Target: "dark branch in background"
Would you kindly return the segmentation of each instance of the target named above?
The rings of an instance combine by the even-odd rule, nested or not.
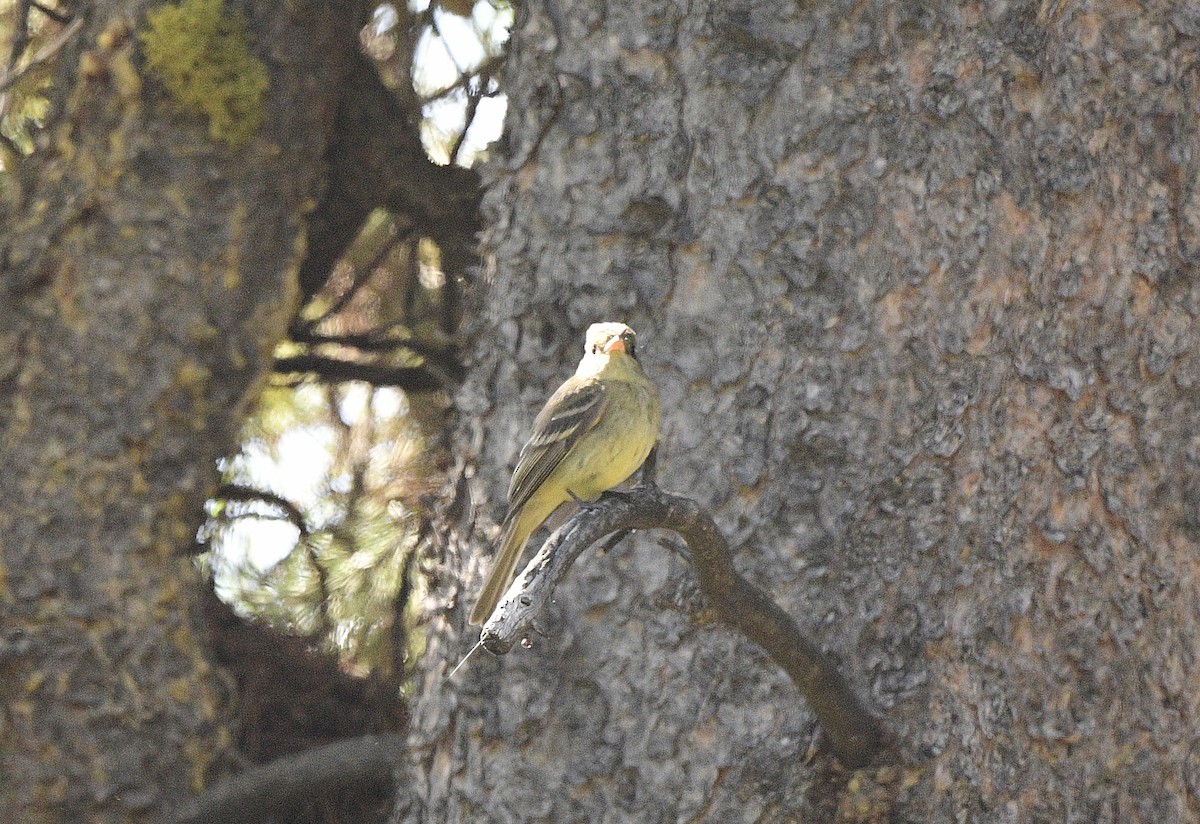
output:
[[[413,226],[407,226],[402,229],[398,230],[394,236],[388,239],[367,265],[360,268],[356,273],[352,283],[336,300],[332,305],[317,318],[305,325],[305,329],[314,329],[326,320],[342,311],[373,275],[376,268],[394,251],[397,246],[406,241],[412,236]]]
[[[445,35],[440,26],[440,17],[436,14],[430,13],[428,16],[428,21],[442,43],[443,48],[446,54],[450,59],[455,68],[456,72],[460,76],[467,76],[471,73],[467,67],[459,61],[451,46],[451,42]]]
[[[813,642],[805,637],[792,619],[763,592],[740,576],[733,567],[729,546],[710,516],[692,500],[666,493],[651,485],[640,486],[629,492],[607,492],[596,505],[581,510],[550,537],[533,560],[518,577],[480,633],[481,644],[494,654],[503,654],[531,631],[533,619],[553,595],[556,586],[581,551],[616,530],[667,528],[680,534],[688,545],[700,588],[710,601],[718,619],[760,646],[784,669],[809,702],[841,761],[854,769],[866,765],[882,749],[882,727],[859,702],[846,682]]]
[[[460,89],[465,91],[476,76],[489,78],[495,76],[504,65],[507,58],[507,51],[492,58],[473,70],[475,74],[468,74],[460,75],[455,81],[440,88],[428,94],[428,100],[435,100],[446,96]],[[499,95],[499,91],[487,91],[484,85],[480,97],[493,97]]]
[[[236,484],[222,484],[213,495],[214,499],[230,501],[247,502],[262,502],[282,511],[285,518],[299,529],[302,535],[307,535],[309,531],[303,514],[294,503],[276,494],[263,490]]]
[[[457,165],[460,159],[460,154],[477,113],[480,101],[489,82],[489,77],[480,74],[477,88],[473,91],[467,86],[468,102],[464,117],[463,128],[455,140],[449,154],[451,164]]]
[[[30,41],[28,17],[31,5],[30,0],[17,0],[13,9],[13,28],[10,41],[10,51],[6,66],[4,79],[7,80],[12,75],[21,56],[27,47]]]
[[[82,27],[83,16],[76,18],[37,52],[24,67],[17,69],[15,64],[28,44],[28,35],[20,32],[14,35],[13,48],[4,75],[0,79],[0,92],[6,91],[19,81],[26,74],[55,55]],[[0,111],[0,115],[6,110],[8,97],[5,97]],[[20,18],[24,26],[24,13]],[[20,52],[16,51],[19,44]],[[22,38],[19,42],[17,36]]]
[[[457,347],[453,344],[440,346],[414,338],[398,338],[387,336],[390,329],[402,323],[397,323],[366,332],[340,335],[322,335],[307,328],[293,328],[291,338],[294,342],[314,346],[328,345],[352,347],[362,352],[393,352],[406,350],[422,357],[427,361],[427,367],[439,370],[457,383],[465,377],[465,369],[462,364]]]
[[[35,0],[29,0],[28,5],[37,10],[47,17],[59,23],[64,25],[71,20],[73,12],[61,12]]]
[[[460,240],[454,244],[444,244],[445,276],[440,295],[441,321],[440,331],[447,336],[455,334],[461,309],[461,294],[459,281],[454,272],[464,271],[469,262],[475,258],[474,240],[468,245]]]
[[[318,556],[316,546],[311,542],[305,542],[304,548],[308,557],[309,565],[316,577],[318,593],[316,600],[320,623],[317,633],[327,637],[332,631],[335,623],[330,614],[331,602],[332,598],[328,571]]]
[[[337,742],[262,765],[215,786],[179,808],[164,820],[164,824],[251,824],[294,811],[337,790],[356,785],[375,785],[392,780],[394,764],[405,745],[405,734],[371,735]]]
[[[464,88],[468,96],[468,104],[464,116],[463,127],[449,151],[450,165],[457,165],[461,149],[464,144],[469,130],[476,115],[482,91],[486,89],[488,79],[480,74],[475,91],[471,91],[469,79],[473,73],[459,62],[451,46],[451,42],[445,35],[441,28],[438,15],[432,14],[430,18],[431,25],[441,41],[445,52],[454,65],[458,76],[468,80]]]
[[[354,362],[318,355],[304,354],[276,359],[274,371],[278,374],[303,373],[312,375],[324,382],[363,381],[379,386],[394,386],[407,391],[432,391],[452,388],[455,383],[452,377],[431,366],[413,367],[392,367]]]
[[[407,318],[414,317],[414,311],[418,289],[420,285],[420,262],[417,254],[408,255],[407,265],[408,270],[404,279],[403,310],[402,317]]]
[[[354,62],[332,131],[336,138],[329,150],[329,189],[310,220],[309,253],[300,270],[301,295],[305,304],[323,287],[337,259],[346,251],[372,210],[383,205],[410,220],[415,230],[445,246],[449,241],[471,242],[481,226],[478,208],[481,192],[476,172],[452,166],[440,167],[428,160],[420,140],[418,126],[421,115],[420,102],[412,92],[402,100],[383,84],[369,59],[360,55]]]

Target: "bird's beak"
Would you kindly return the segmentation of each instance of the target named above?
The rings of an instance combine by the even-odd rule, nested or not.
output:
[[[603,348],[603,352],[606,354],[611,354],[615,352],[626,352],[624,341],[619,337],[613,337]]]

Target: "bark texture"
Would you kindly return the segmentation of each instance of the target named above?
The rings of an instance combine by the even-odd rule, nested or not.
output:
[[[428,678],[414,712],[414,794],[398,821],[800,821],[1185,821],[1200,818],[1199,614],[1200,335],[1200,97],[1197,93],[1200,14],[1184,3],[1068,3],[623,3],[523,3],[507,63],[508,135],[492,166],[486,244],[493,276],[483,304],[475,379],[461,395],[463,451],[485,505],[463,515],[446,555],[467,583],[438,602]],[[902,745],[891,766],[848,777],[821,754],[806,760],[815,720],[785,677],[745,642],[689,624],[683,564],[644,537],[578,565],[530,650],[475,660],[447,686],[436,675],[474,640],[463,629],[489,536],[517,450],[542,399],[574,366],[588,322],[627,320],[663,396],[662,485],[707,504],[739,553],[738,566],[818,638]]]
[[[243,3],[251,47],[271,76],[263,126],[248,144],[237,149],[209,140],[203,118],[175,107],[152,77],[144,75],[137,39],[149,3],[108,1],[90,5],[83,31],[60,55],[55,120],[42,151],[30,160],[23,199],[6,221],[0,277],[0,501],[0,809],[0,819],[17,823],[147,821],[229,766],[231,691],[208,663],[198,628],[197,577],[188,560],[206,496],[216,479],[216,459],[231,452],[243,407],[271,366],[272,351],[295,311],[296,275],[304,253],[304,216],[320,198],[339,85],[356,53],[363,3]]]

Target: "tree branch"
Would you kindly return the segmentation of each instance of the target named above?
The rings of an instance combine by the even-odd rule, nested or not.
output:
[[[473,69],[467,74],[460,74],[456,80],[429,93],[422,96],[424,101],[432,101],[446,96],[459,89],[466,90],[472,80],[480,77],[484,97],[493,97],[501,92],[486,91],[486,85],[483,81],[484,77],[494,77],[505,64],[507,57],[507,50]]]
[[[239,484],[226,483],[219,486],[212,498],[229,501],[248,502],[262,502],[281,510],[285,518],[299,529],[301,535],[308,535],[309,532],[304,514],[300,510],[294,503],[281,496],[271,492]]]
[[[317,355],[303,354],[294,356],[278,358],[275,363],[274,371],[279,374],[296,373],[311,373],[326,381],[337,382],[356,380],[368,382],[378,386],[395,386],[408,391],[430,391],[451,388],[455,382],[450,377],[429,366],[415,367],[393,367],[361,363]]]
[[[51,58],[79,31],[83,24],[83,16],[75,19],[41,48],[24,67],[16,68],[14,58],[0,80],[0,91],[5,91],[15,84],[24,76],[38,66]]]
[[[417,233],[430,236],[444,246],[451,237],[472,241],[480,226],[478,210],[481,192],[478,174],[468,169],[438,166],[427,158],[419,136],[420,102],[411,91],[403,99],[384,86],[369,58],[358,56],[344,84],[345,91],[336,116],[334,144],[330,148],[329,187],[310,219],[308,255],[298,274],[304,302],[312,298],[325,283],[333,265],[353,241],[372,209],[382,206],[409,217]]]
[[[882,728],[859,702],[843,678],[812,641],[805,637],[793,620],[766,595],[735,572],[727,543],[710,516],[691,500],[666,493],[651,485],[640,486],[629,492],[607,492],[598,503],[579,512],[552,535],[514,583],[483,628],[479,642],[493,654],[503,654],[531,630],[533,618],[552,596],[556,586],[582,550],[616,530],[663,528],[679,533],[689,546],[700,588],[711,602],[718,619],[760,646],[784,669],[809,702],[843,763],[854,768],[866,765],[882,748]]]
[[[333,791],[357,784],[380,783],[391,779],[395,762],[405,745],[405,734],[369,735],[337,742],[263,764],[213,787],[178,808],[164,820],[164,824],[208,824],[213,821],[228,824],[249,824],[296,809]]]
[[[311,327],[298,327],[293,329],[290,335],[293,341],[313,347],[325,345],[350,347],[365,352],[394,352],[398,350],[408,350],[424,358],[458,383],[465,377],[465,370],[456,344],[438,345],[412,337],[400,338],[389,336],[388,330],[402,324],[394,323],[378,329],[360,333],[350,333],[338,335],[323,335],[312,331]]]
[[[73,13],[61,12],[35,0],[29,0],[30,7],[36,9],[44,15],[58,23],[64,25],[71,21]]]
[[[410,225],[400,229],[386,241],[367,264],[356,271],[352,282],[320,316],[305,324],[305,328],[314,329],[327,320],[342,311],[374,275],[375,271],[392,252],[402,243],[407,242],[412,236],[414,228]],[[294,325],[300,324],[298,318]]]

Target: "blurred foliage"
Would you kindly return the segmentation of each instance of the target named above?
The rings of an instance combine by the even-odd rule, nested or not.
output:
[[[414,556],[428,500],[440,482],[447,456],[439,454],[452,388],[461,372],[454,335],[459,323],[457,292],[463,273],[444,272],[438,245],[417,233],[406,217],[377,209],[332,272],[324,289],[302,308],[278,357],[320,356],[329,367],[314,374],[279,374],[244,427],[241,451],[224,464],[224,497],[213,501],[203,537],[211,549],[206,558],[220,596],[242,615],[309,639],[340,655],[345,671],[400,676],[423,648],[408,605],[420,600],[422,571]],[[432,159],[469,165],[484,158],[487,143],[498,135],[504,102],[490,73],[498,67],[512,14],[512,6],[457,2],[409,11],[384,3],[362,34],[363,49],[374,58],[384,79],[401,97],[411,89],[425,113],[423,132]],[[340,379],[337,364],[369,365],[381,369],[425,369],[438,376],[447,391],[414,391]]]
[[[264,392],[256,414],[244,425],[242,449],[222,466],[226,497],[210,502],[210,518],[203,535],[212,549],[206,561],[213,574],[217,593],[240,613],[287,632],[312,638],[341,656],[346,670],[390,674],[407,650],[393,648],[394,614],[419,524],[413,508],[427,491],[432,470],[426,460],[426,437],[403,392],[356,382],[333,385],[272,386]]]
[[[436,247],[407,228],[403,217],[376,211],[324,286],[301,312],[277,354],[282,358],[308,353],[325,359],[326,372],[276,375],[243,428],[241,450],[224,463],[222,497],[210,503],[210,518],[202,537],[211,549],[205,561],[212,572],[218,595],[244,617],[258,619],[281,631],[308,637],[340,656],[346,671],[392,676],[420,652],[420,637],[403,623],[403,595],[419,585],[412,554],[422,522],[423,501],[440,478],[435,448],[450,400],[448,391],[412,391],[340,378],[340,364],[367,364],[383,370],[421,368],[450,370],[455,364],[452,332],[458,322],[443,312],[449,279],[440,270]]]
[[[515,6],[504,0],[445,0],[430,5],[427,0],[406,8],[389,3],[379,5],[370,24],[363,32],[364,49],[377,61],[384,81],[394,88],[408,83],[423,103],[422,137],[427,153],[437,163],[470,166],[486,158],[486,147],[499,136],[507,104],[495,76],[503,64],[504,49],[513,20]]]
[[[18,158],[32,153],[35,147],[34,136],[44,123],[48,105],[46,96],[51,84],[48,58],[52,56],[55,38],[62,33],[71,16],[71,9],[66,4],[42,3],[37,6],[18,0],[0,0],[0,43],[6,44],[3,68],[0,72],[0,141],[4,149],[0,156],[0,172],[9,171]]]
[[[14,87],[0,123],[0,132],[8,139],[19,154],[26,155],[33,151],[33,129],[41,125],[48,109],[48,102],[45,96],[51,84],[48,74],[43,70]]]

